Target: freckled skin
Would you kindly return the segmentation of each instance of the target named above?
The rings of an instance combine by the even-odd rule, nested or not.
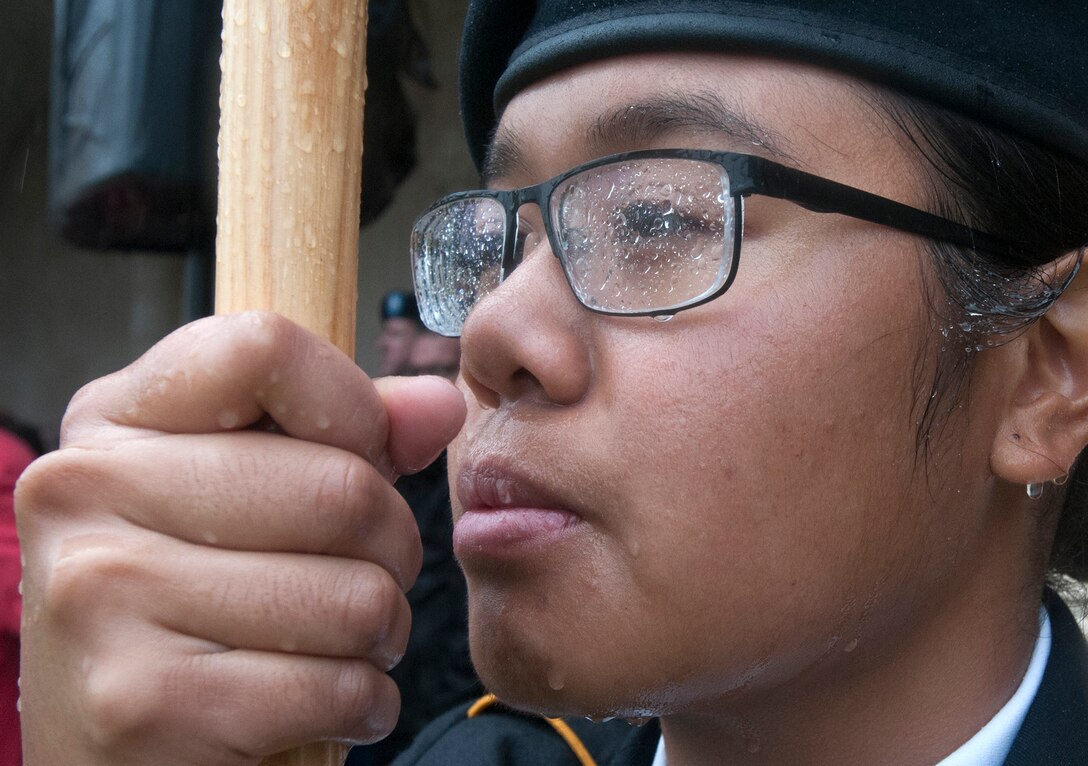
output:
[[[744,762],[884,762],[892,751],[904,762],[932,763],[967,738],[1001,706],[1022,672],[1031,639],[991,645],[994,625],[1030,623],[1038,604],[1016,592],[1037,575],[1026,562],[1035,531],[990,510],[1000,502],[987,461],[996,423],[991,401],[1000,397],[1000,370],[982,367],[965,406],[940,433],[930,466],[915,461],[915,369],[938,339],[926,313],[923,245],[910,235],[762,197],[746,203],[746,232],[737,280],[725,296],[667,322],[598,316],[579,306],[545,245],[474,309],[462,333],[463,383],[470,410],[466,426],[450,449],[451,480],[474,461],[498,454],[564,497],[586,522],[585,531],[556,549],[502,564],[462,555],[469,586],[472,653],[485,685],[511,704],[551,714],[662,715],[671,764],[698,763],[699,753],[733,753]],[[728,56],[665,54],[603,61],[558,74],[519,93],[502,117],[502,128],[516,132],[529,162],[522,174],[495,182],[507,188],[535,183],[599,155],[583,139],[596,117],[653,93],[708,90],[784,138],[799,168],[916,206],[926,206],[915,160],[842,77],[809,67]],[[723,137],[677,131],[654,146],[759,151]],[[1011,591],[1009,611],[982,608]],[[976,673],[982,652],[989,672]]]

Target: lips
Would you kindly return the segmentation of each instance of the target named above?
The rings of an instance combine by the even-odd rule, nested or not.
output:
[[[462,512],[455,520],[453,539],[455,551],[460,558],[479,556],[494,558],[507,558],[522,555],[558,544],[576,532],[586,523],[561,496],[542,484],[506,466],[493,461],[471,464],[459,473],[457,484],[457,495]]]

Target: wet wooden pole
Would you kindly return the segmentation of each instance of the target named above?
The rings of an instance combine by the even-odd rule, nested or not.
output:
[[[262,308],[277,311],[330,340],[349,355],[354,355],[365,64],[366,0],[224,0],[216,272],[216,313]],[[267,758],[261,766],[342,766],[348,748],[338,744],[320,743]]]

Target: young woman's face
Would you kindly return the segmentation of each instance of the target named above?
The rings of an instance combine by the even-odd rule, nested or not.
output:
[[[726,295],[667,321],[599,316],[578,305],[546,243],[536,248],[506,282],[477,305],[463,328],[463,385],[469,401],[469,421],[450,451],[456,550],[469,581],[472,654],[485,685],[512,704],[553,712],[627,716],[714,709],[748,695],[841,673],[860,655],[896,651],[910,632],[937,614],[954,584],[966,578],[979,543],[981,510],[993,485],[986,466],[992,420],[983,407],[953,416],[924,455],[915,446],[937,346],[926,297],[924,242],[901,232],[764,198],[747,202],[739,275]],[[563,73],[521,92],[504,113],[498,137],[506,162],[493,188],[528,186],[604,154],[642,148],[704,148],[761,154],[813,173],[917,206],[927,205],[916,163],[848,80],[812,68],[736,57],[668,54],[610,60]],[[718,101],[737,114],[719,129],[669,104],[682,95],[697,105]],[[526,223],[540,230],[539,211],[524,207]]]

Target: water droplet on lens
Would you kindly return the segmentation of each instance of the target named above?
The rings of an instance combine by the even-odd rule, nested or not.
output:
[[[634,727],[641,727],[648,723],[652,718],[653,716],[637,717],[629,717],[624,719],[626,723]]]

